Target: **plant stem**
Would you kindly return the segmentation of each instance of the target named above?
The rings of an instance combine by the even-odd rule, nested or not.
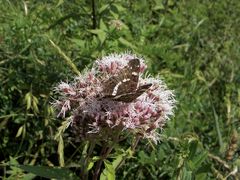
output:
[[[140,139],[140,136],[137,136],[134,143],[132,144],[131,149],[133,151],[135,151],[137,145]]]
[[[92,7],[92,28],[95,29],[97,28],[96,13],[95,6],[95,0],[90,1],[93,3],[91,3]]]
[[[84,161],[83,169],[84,171],[83,175],[84,179],[88,179],[88,170],[89,160],[93,152],[95,145],[95,141],[91,142],[90,141],[90,145],[89,150],[86,157]]]
[[[60,48],[61,47],[58,47],[50,38],[49,40],[51,44],[58,52],[64,59],[66,62],[72,69],[77,75],[80,75],[80,73],[76,66],[72,61]]]
[[[140,139],[140,136],[137,136],[135,139],[134,143],[131,145],[131,150],[134,154],[134,152],[138,143]],[[127,157],[128,156],[124,156],[115,169],[117,170],[118,169],[122,166],[125,161]]]
[[[101,157],[102,157],[97,163],[93,178],[93,180],[97,180],[100,172],[103,161],[108,155],[112,150],[113,148],[113,146],[107,149],[107,146],[104,146],[102,149],[101,153]]]

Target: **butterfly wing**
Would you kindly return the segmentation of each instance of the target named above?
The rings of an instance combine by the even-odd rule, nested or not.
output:
[[[140,68],[140,60],[138,59],[133,59],[129,60],[128,65],[125,67],[115,76],[110,77],[105,83],[104,81],[104,91],[103,89],[104,97],[102,98],[109,98],[116,101],[129,102],[131,102],[142,94],[148,89],[150,88],[152,84],[148,84],[138,87],[139,76]]]
[[[152,85],[150,82],[149,84],[143,85],[139,87],[136,91],[132,92],[119,95],[112,98],[113,100],[118,101],[127,102],[131,102],[140,96],[149,89]]]
[[[130,61],[129,59],[128,65],[121,70],[117,75],[110,77],[106,82],[105,81],[103,86],[104,88],[103,92],[105,96],[115,96],[131,92],[136,91],[138,83],[140,67],[140,63],[139,59],[131,59]]]

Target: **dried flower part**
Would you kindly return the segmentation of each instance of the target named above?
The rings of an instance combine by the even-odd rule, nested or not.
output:
[[[112,20],[108,23],[118,30],[121,30],[124,24],[123,23],[121,20]]]
[[[225,158],[229,161],[232,160],[238,148],[238,134],[236,130],[234,130],[231,136],[231,139],[229,144],[228,147]]]
[[[55,89],[60,95],[59,99],[54,102],[54,105],[59,111],[58,117],[65,117],[67,112],[71,117],[73,131],[78,139],[93,137],[102,140],[110,139],[115,136],[116,132],[122,132],[127,131],[153,140],[157,142],[159,136],[156,129],[162,129],[170,115],[172,115],[175,102],[173,94],[160,79],[148,78],[144,78],[142,74],[146,68],[143,59],[131,54],[112,54],[96,61],[91,71],[87,71],[83,74],[75,79],[73,83],[60,83]]]

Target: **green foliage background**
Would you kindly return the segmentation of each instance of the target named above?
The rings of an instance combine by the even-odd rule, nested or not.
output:
[[[106,0],[40,1],[32,0],[28,1],[0,0],[0,137],[0,145],[1,163],[11,162],[32,165],[59,166],[59,143],[53,140],[61,121],[56,119],[50,104],[54,85],[62,80],[71,79],[76,75],[68,65],[61,54],[51,44],[49,40],[53,41],[72,61],[80,71],[91,66],[95,59],[110,53],[130,51],[143,56],[147,61],[150,73],[154,75],[160,75],[166,82],[170,89],[174,89],[178,103],[175,116],[169,121],[162,134],[162,141],[153,149],[147,141],[141,141],[133,158],[126,161],[125,165],[116,174],[117,179],[221,179],[226,178],[235,179],[240,176],[235,170],[240,167],[239,150],[239,141],[231,141],[232,138],[238,139],[240,120],[240,33],[239,29],[240,19],[240,2],[236,0],[219,0],[215,1],[205,0],[131,0],[126,1],[114,0],[110,1]],[[65,143],[65,165],[80,164],[79,148],[66,138]],[[35,177],[14,167],[2,166],[1,173],[4,178],[13,178],[19,176],[30,179]],[[231,149],[231,158],[225,158]]]

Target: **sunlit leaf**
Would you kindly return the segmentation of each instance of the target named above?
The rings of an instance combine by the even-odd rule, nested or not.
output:
[[[19,137],[22,133],[24,126],[21,126],[18,130],[16,136],[17,137]]]
[[[31,92],[28,92],[25,96],[25,101],[27,106],[27,110],[29,110],[31,108],[32,96]]]
[[[103,171],[100,176],[100,180],[115,180],[115,170],[112,164],[112,163],[107,160],[104,160],[105,169]]]

